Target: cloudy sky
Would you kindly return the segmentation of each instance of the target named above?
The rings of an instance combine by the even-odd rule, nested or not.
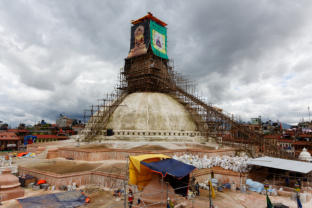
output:
[[[13,125],[22,122],[32,124],[42,119],[53,122],[60,113],[76,117],[81,116],[84,109],[112,90],[117,83],[117,77],[129,50],[130,28],[130,21],[145,15],[149,11],[168,24],[168,51],[170,58],[174,60],[175,69],[198,83],[198,92],[211,103],[246,120],[260,115],[265,118],[296,124],[301,118],[308,119],[308,106],[312,107],[312,0],[261,0],[257,1],[247,0],[209,0],[205,1],[161,0],[106,1],[102,0],[42,0],[1,0],[0,5],[0,120]]]

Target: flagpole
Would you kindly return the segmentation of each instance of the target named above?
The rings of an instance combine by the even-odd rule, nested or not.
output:
[[[264,185],[265,191],[266,189],[266,194],[267,208],[273,208],[273,206],[268,195],[268,192],[267,191],[269,187],[269,185],[267,181],[265,181]]]

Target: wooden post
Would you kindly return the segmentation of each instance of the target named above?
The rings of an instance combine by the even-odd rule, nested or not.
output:
[[[161,206],[162,208],[164,203],[163,202],[163,184],[164,180],[163,179],[163,175],[161,175],[161,180],[162,178],[161,183]]]
[[[127,206],[127,197],[126,184],[125,180],[123,180],[124,184],[124,208],[128,207]]]
[[[273,174],[273,187],[275,184],[275,174]]]

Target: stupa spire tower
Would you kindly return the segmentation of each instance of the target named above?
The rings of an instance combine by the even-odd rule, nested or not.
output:
[[[154,16],[149,12],[147,15],[136,20],[131,21],[132,25],[131,28],[130,49],[128,55],[125,60],[124,75],[127,83],[127,87],[126,91],[130,93],[139,91],[162,92],[166,92],[170,91],[169,82],[170,84],[170,78],[168,70],[167,40],[167,24]]]

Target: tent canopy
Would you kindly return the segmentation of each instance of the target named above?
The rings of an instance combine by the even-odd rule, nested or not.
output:
[[[153,171],[161,174],[165,177],[168,174],[175,177],[180,178],[187,176],[187,175],[195,169],[195,167],[191,165],[186,164],[177,160],[169,158],[170,159],[159,160],[161,161],[152,162],[148,163],[143,161],[140,163],[147,167]]]
[[[164,178],[174,189],[176,194],[179,194],[183,196],[187,196],[188,189],[189,183],[189,175],[195,168],[194,166],[186,164],[177,160],[169,158],[170,159],[166,159],[154,162],[147,163],[147,162],[142,161],[141,164],[145,166],[151,170],[153,172],[155,172],[161,174]]]
[[[171,157],[161,154],[145,154],[147,155],[131,156],[129,158],[129,184],[133,185],[137,185],[138,189],[142,190],[152,178],[151,170],[145,166],[140,163],[143,161],[147,163],[159,161],[162,159],[166,159]]]

